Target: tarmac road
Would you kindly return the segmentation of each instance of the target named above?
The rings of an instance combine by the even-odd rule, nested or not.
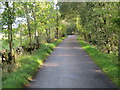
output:
[[[77,40],[76,41],[76,36],[69,36],[69,37],[62,41],[54,50],[46,60],[33,79],[30,83],[27,88],[116,88],[114,84],[107,78],[101,70],[91,59],[86,53],[80,46]]]

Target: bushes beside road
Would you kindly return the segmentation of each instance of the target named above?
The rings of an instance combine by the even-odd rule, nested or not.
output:
[[[29,54],[25,56],[21,57],[20,58],[18,61],[19,65],[18,69],[16,71],[9,73],[9,74],[2,77],[2,87],[5,88],[21,88],[28,84],[29,82],[29,80],[31,80],[33,75],[35,74],[40,66],[41,64],[42,66],[42,64],[46,58],[52,51],[55,47],[56,46],[65,38],[61,38],[63,39],[59,39],[52,43],[47,43],[43,45],[41,45],[40,49],[36,50],[33,54],[29,55]]]

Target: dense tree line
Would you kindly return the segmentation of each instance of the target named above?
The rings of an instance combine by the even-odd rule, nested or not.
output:
[[[92,44],[96,45],[98,49],[102,51],[107,53],[111,53],[118,54],[118,45],[119,31],[120,31],[119,27],[120,19],[119,21],[120,16],[119,12],[120,8],[119,2],[88,2],[84,3],[80,2],[74,3],[69,2],[64,3],[66,2],[62,3],[59,3],[60,9],[60,11],[62,14],[63,19],[67,18],[67,21],[70,21],[71,19],[71,17],[75,20],[76,24],[77,31],[80,37],[85,40]],[[71,23],[73,23],[72,21]],[[68,8],[65,8],[66,7]]]
[[[25,51],[30,51],[36,46],[40,46],[41,43],[47,42],[51,42],[66,35],[66,33],[69,34],[77,34],[83,39],[94,45],[96,45],[98,49],[104,52],[118,54],[119,32],[120,24],[119,26],[120,19],[119,12],[120,6],[118,2],[84,2],[86,3],[80,2],[64,2],[56,4],[52,2],[53,3],[47,2],[16,2],[3,2],[1,3],[0,3],[3,8],[3,12],[1,13],[0,14],[1,23],[2,27],[0,32],[4,33],[4,36],[2,40],[3,46],[5,45],[9,52],[10,56],[12,56],[13,50],[13,48],[17,48],[20,46],[25,47],[23,48],[27,50]],[[19,23],[17,28],[13,28],[13,25]],[[21,18],[23,19],[18,20],[16,19]],[[30,50],[29,49],[29,48],[33,48]]]
[[[63,23],[61,18],[59,17],[61,16],[57,6],[55,3],[51,2],[2,2],[0,3],[2,8],[1,10],[4,12],[0,13],[1,16],[0,20],[1,20],[0,24],[2,28],[0,29],[0,33],[4,34],[4,36],[2,38],[2,47],[3,47],[1,52],[7,52],[9,61],[11,58],[12,60],[13,54],[14,53],[16,52],[14,51],[20,52],[21,48],[25,51],[31,53],[35,48],[39,48],[40,46],[40,44],[47,42],[52,42],[61,37],[65,36],[66,29],[66,25]],[[18,25],[17,28],[14,28],[14,24]],[[2,56],[5,57],[5,56],[6,55]],[[10,55],[10,59],[9,57]],[[7,50],[4,50],[5,49]]]

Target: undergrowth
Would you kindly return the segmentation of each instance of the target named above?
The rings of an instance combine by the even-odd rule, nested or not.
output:
[[[119,67],[118,56],[116,56],[112,54],[107,54],[98,50],[95,46],[93,46],[82,40],[81,41],[78,37],[78,39],[80,42],[80,47],[81,45],[83,49],[89,54],[92,59],[102,70],[113,82],[113,84],[114,82],[116,86],[120,87],[120,83],[119,82],[120,76],[118,72],[119,71]]]
[[[52,43],[48,43],[43,45],[41,45],[40,49],[36,50],[33,54],[29,55],[29,54],[25,56],[20,57],[19,64],[20,64],[19,68],[15,71],[10,73],[9,74],[2,77],[2,88],[22,88],[28,84],[30,79],[32,78],[32,77],[37,71],[40,66],[46,58],[52,51],[55,47],[56,46],[65,38],[61,38],[63,39],[56,40],[56,41]]]

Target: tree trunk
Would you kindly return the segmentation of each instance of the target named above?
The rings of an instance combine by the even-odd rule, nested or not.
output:
[[[29,41],[30,39],[29,44],[31,48],[31,40],[32,42],[31,37],[31,33],[30,22],[30,18],[28,12],[29,14],[27,4],[25,2],[24,6],[27,18],[27,25],[29,33]]]
[[[51,35],[50,31],[50,27],[49,29],[49,34],[48,38],[50,39],[50,33]]]
[[[32,9],[33,16],[35,25],[34,27],[35,33],[34,32],[35,38],[34,36],[36,44],[38,44],[39,40],[38,42],[38,37],[36,27],[37,24],[36,19],[36,3],[33,4],[35,4],[35,8]]]
[[[46,29],[46,34],[48,39],[48,29]]]
[[[57,15],[56,24],[57,22],[56,29],[56,38],[58,39],[59,38],[58,33],[59,35],[58,24],[58,11],[56,15]]]
[[[7,6],[8,18],[8,24],[7,22],[8,28],[8,36],[9,46],[9,50],[11,54],[12,52],[12,14],[11,16],[12,13],[10,9],[9,4],[8,2],[5,2],[6,8]]]
[[[20,45],[22,45],[22,32],[20,28]]]

